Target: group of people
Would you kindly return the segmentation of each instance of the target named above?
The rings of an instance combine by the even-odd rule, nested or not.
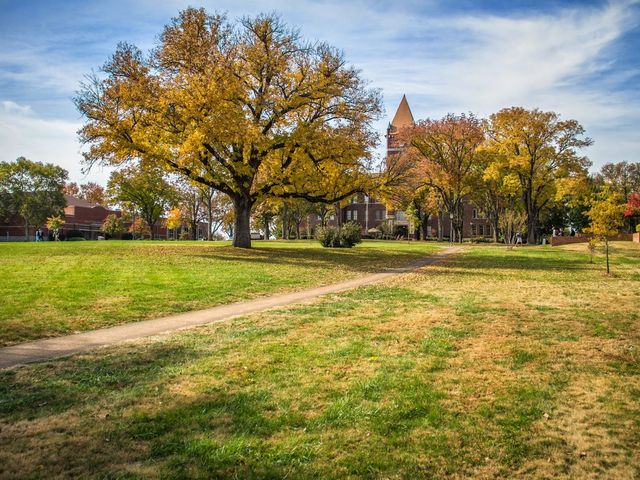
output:
[[[38,228],[35,233],[35,238],[36,242],[44,241],[43,240],[43,234],[41,229],[39,228]]]

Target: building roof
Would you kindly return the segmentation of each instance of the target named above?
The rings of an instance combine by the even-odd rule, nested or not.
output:
[[[404,94],[393,119],[391,123],[391,130],[396,131],[401,128],[413,126],[414,124],[414,118],[405,95]]]

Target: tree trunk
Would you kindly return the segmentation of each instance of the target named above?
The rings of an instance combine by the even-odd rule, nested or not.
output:
[[[29,234],[29,225],[28,220],[25,219],[25,241],[28,242],[30,241]]]
[[[492,231],[493,242],[496,243],[498,242],[499,219],[498,215],[495,215],[492,221],[492,225],[493,233]]]
[[[458,207],[454,216],[453,223],[453,228],[455,232],[454,242],[458,243],[462,243],[463,239],[463,217],[461,213],[461,209],[462,208]]]
[[[253,202],[251,200],[248,196],[237,196],[233,198],[235,213],[233,240],[233,246],[240,248],[251,248],[250,223],[250,215]]]
[[[208,221],[207,236],[207,240],[210,241],[212,240],[212,202],[211,197],[208,197],[207,209]]]
[[[439,210],[438,215],[438,219],[437,217],[438,223],[437,227],[438,229],[438,239],[439,241],[443,241],[443,212]]]
[[[531,215],[527,214],[527,244],[532,245],[536,245],[536,233],[537,223],[534,215],[532,213]]]
[[[288,206],[285,202],[283,205],[282,216],[282,239],[288,239],[289,234],[288,221]]]
[[[459,202],[455,202],[453,208],[449,211],[450,221],[450,241],[453,243],[462,243],[463,237],[463,210],[462,206]]]
[[[427,240],[428,236],[428,226],[429,216],[431,216],[427,214],[423,214],[420,227],[422,232],[422,240]]]
[[[150,219],[148,219],[146,220],[149,227],[150,233],[150,240],[155,240],[154,231],[155,222],[152,223]],[[143,234],[142,236],[144,237]]]
[[[266,216],[264,218],[264,232],[265,240],[269,240],[270,234],[269,218],[270,217]]]
[[[605,237],[605,245],[606,263],[606,271],[607,275],[610,275],[609,260],[608,240],[606,237]]]

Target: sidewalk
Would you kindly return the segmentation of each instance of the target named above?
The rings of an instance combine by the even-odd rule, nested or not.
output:
[[[311,300],[326,294],[341,292],[381,281],[437,262],[448,256],[460,251],[461,247],[448,247],[407,267],[388,269],[382,272],[367,275],[359,278],[305,290],[219,306],[208,309],[180,314],[66,336],[35,341],[2,348],[0,350],[0,368],[8,368],[19,365],[52,359],[123,342],[208,324],[220,322],[244,315]]]

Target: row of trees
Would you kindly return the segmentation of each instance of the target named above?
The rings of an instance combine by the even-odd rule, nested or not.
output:
[[[193,225],[204,202],[212,221],[215,194],[233,207],[233,245],[250,248],[251,217],[267,231],[273,218],[282,218],[280,228],[288,237],[293,227],[299,233],[302,218],[310,203],[325,213],[357,192],[367,192],[413,214],[424,228],[430,213],[447,212],[453,225],[453,238],[462,240],[462,199],[472,199],[506,237],[523,227],[531,244],[539,239],[545,221],[574,208],[585,217],[584,199],[589,191],[588,160],[578,152],[592,143],[578,122],[561,119],[556,113],[514,108],[501,110],[485,121],[470,115],[450,115],[441,120],[426,120],[400,133],[397,140],[406,147],[402,155],[390,159],[383,174],[372,174],[372,151],[378,140],[372,124],[382,113],[380,92],[368,87],[357,70],[347,64],[341,52],[323,43],[309,43],[274,15],[260,15],[231,22],[221,15],[210,15],[203,9],[188,8],[163,29],[155,48],[146,54],[131,44],[121,43],[99,73],[87,77],[74,101],[86,121],[78,133],[86,148],[85,163],[118,166],[105,193],[120,206],[135,205],[140,216],[153,228],[161,214],[177,203],[166,176],[178,176],[185,187],[180,190],[188,208],[180,208],[180,219]],[[149,198],[153,187],[161,200],[156,203]],[[170,217],[177,222],[178,214],[175,210]]]
[[[81,141],[88,147],[84,157],[89,166],[98,163],[121,167],[135,163],[143,170],[176,173],[203,190],[208,188],[226,195],[234,209],[234,246],[249,248],[252,213],[267,229],[275,208],[281,209],[282,229],[296,224],[296,199],[332,205],[360,192],[380,191],[389,203],[411,212],[424,228],[430,212],[443,211],[451,218],[454,239],[462,240],[462,199],[473,199],[503,234],[523,228],[530,243],[538,242],[544,221],[552,217],[555,209],[574,206],[587,181],[588,160],[579,151],[592,143],[577,120],[562,120],[557,113],[519,108],[503,109],[484,121],[471,115],[450,115],[441,120],[426,120],[400,134],[399,141],[407,147],[404,154],[388,163],[384,176],[372,174],[371,152],[378,142],[372,124],[382,113],[380,92],[369,88],[357,70],[347,64],[341,52],[325,44],[305,42],[297,31],[286,26],[276,15],[260,15],[231,22],[221,15],[209,15],[202,9],[188,8],[163,29],[156,47],[146,54],[131,44],[121,43],[99,73],[89,76],[74,101],[87,122],[79,132]]]
[[[221,227],[230,221],[230,204],[227,197],[211,188],[168,175],[157,167],[144,168],[134,164],[118,170],[111,174],[106,191],[106,197],[111,205],[118,206],[133,223],[137,217],[143,222],[149,235],[153,239],[160,221],[164,219],[166,227],[177,234],[178,230],[188,232],[188,237],[194,240],[198,238],[199,226],[202,222],[207,224],[206,239],[210,240],[216,237]]]
[[[183,233],[183,238],[195,239],[201,222],[209,225],[207,239],[213,239],[222,228],[229,235],[233,234],[234,217],[229,199],[213,189],[187,183],[156,169],[146,169],[130,166],[113,173],[106,190],[94,183],[79,187],[65,182],[66,172],[58,167],[19,158],[16,162],[0,164],[0,212],[4,221],[21,215],[26,226],[40,226],[47,220],[52,220],[50,230],[57,230],[61,227],[56,223],[64,204],[62,193],[77,194],[82,198],[120,207],[126,219],[132,222],[132,234],[153,235],[160,220],[166,216],[165,227]],[[587,229],[595,232],[594,219],[603,226],[603,217],[610,216],[607,231],[612,232],[614,224],[632,231],[640,218],[640,163],[607,163],[597,174],[584,176],[569,197],[565,191],[560,201],[551,201],[545,222],[558,226],[571,225],[578,229]],[[303,199],[272,199],[256,205],[252,218],[252,230],[262,230],[268,239],[273,233],[284,238],[309,236],[311,231],[301,229],[311,215],[319,217],[321,226],[326,226],[330,215],[340,216],[340,208],[347,200],[335,204],[313,203]],[[518,196],[514,193],[507,197],[500,195],[505,191],[506,182],[497,185],[491,171],[496,165],[477,162],[470,166],[469,172],[476,172],[475,182],[468,184],[468,195],[479,205],[484,199],[486,208],[495,208],[487,215],[494,219],[498,217],[498,227],[506,238],[511,238],[524,224],[524,211],[518,208]],[[419,164],[411,163],[411,177],[405,177],[405,183],[385,189],[391,199],[424,226],[430,214],[437,211],[440,218],[446,206],[438,190],[414,173]],[[124,232],[123,219],[112,214],[105,223],[102,230],[110,235]],[[518,182],[512,182],[512,192],[518,191]],[[80,192],[98,192],[99,196],[89,196]],[[464,178],[474,178],[470,173]]]
[[[394,207],[405,210],[413,216],[417,225],[426,227],[426,221],[432,213],[441,217],[443,213],[451,218],[453,240],[462,241],[463,201],[472,201],[492,223],[495,242],[499,233],[509,244],[518,231],[526,231],[528,243],[536,243],[554,227],[570,226],[581,230],[589,225],[588,209],[604,191],[619,194],[616,198],[620,205],[627,201],[632,202],[633,192],[639,192],[640,165],[623,162],[605,165],[599,174],[589,176],[588,169],[591,163],[579,152],[593,142],[585,136],[583,127],[576,120],[562,120],[557,113],[513,107],[502,110],[483,120],[471,115],[449,115],[440,120],[420,121],[398,133],[396,140],[403,148],[402,153],[388,159],[388,169],[395,174],[395,184],[384,187],[385,196]],[[628,228],[632,229],[635,221],[629,210]]]
[[[145,169],[133,165],[113,173],[106,188],[92,182],[80,185],[67,182],[68,172],[57,165],[35,162],[20,156],[15,162],[0,162],[0,222],[10,222],[21,218],[25,229],[25,236],[29,236],[29,228],[46,226],[52,231],[60,230],[64,223],[61,216],[66,205],[65,195],[72,195],[92,203],[119,207],[123,212],[124,218],[134,223],[134,229],[140,233],[146,232],[153,237],[160,219],[166,216],[169,209],[173,208],[167,222],[173,222],[170,228],[188,231],[191,238],[196,239],[199,225],[205,221],[209,226],[206,236],[210,240],[225,223],[231,222],[229,200],[211,188],[205,188],[170,177],[158,169]],[[106,221],[103,230],[109,234],[124,232],[124,225],[117,216]],[[136,218],[141,219],[142,224],[135,222]]]

